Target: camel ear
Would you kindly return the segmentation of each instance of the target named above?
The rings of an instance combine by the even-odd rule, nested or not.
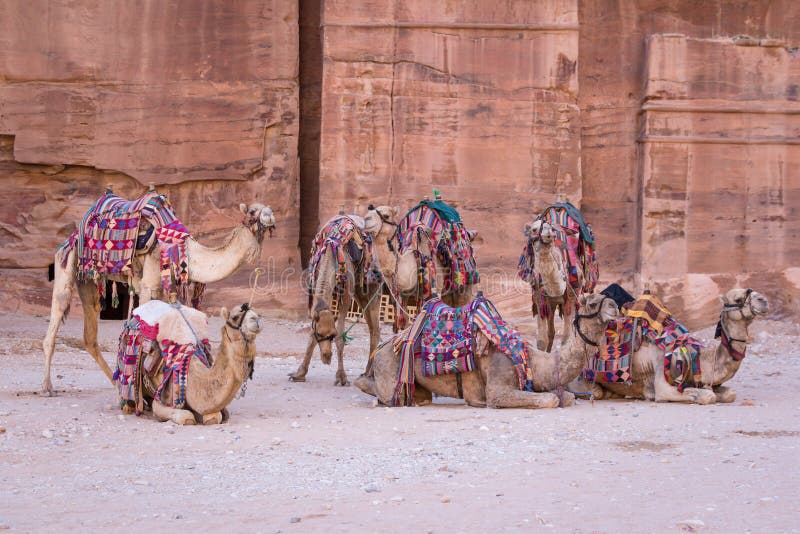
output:
[[[244,214],[247,214],[247,205],[243,203],[240,203],[239,206],[240,211]]]
[[[585,294],[581,294],[578,299],[579,304],[582,308],[583,307],[587,304],[587,299]]]
[[[220,311],[220,315],[223,319],[227,321],[229,319],[230,315],[230,313],[227,308],[223,307],[222,307]]]
[[[319,320],[319,311],[315,310],[312,314],[312,320],[315,322]]]
[[[397,206],[395,206],[390,209],[392,209],[392,213],[395,217],[396,216],[399,214],[399,207]]]
[[[729,305],[730,303],[727,297],[727,294],[722,294],[724,295],[720,295],[719,299],[722,304],[725,305]]]

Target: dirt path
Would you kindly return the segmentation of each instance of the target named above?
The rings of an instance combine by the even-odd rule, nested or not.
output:
[[[565,532],[664,532],[696,529],[708,532],[798,532],[800,503],[800,410],[793,394],[800,389],[800,351],[794,348],[800,337],[800,326],[763,321],[757,328],[744,367],[732,383],[740,396],[732,405],[698,406],[625,401],[583,402],[574,408],[540,411],[476,409],[438,399],[435,405],[421,408],[374,408],[372,399],[353,387],[333,388],[334,371],[315,358],[306,384],[287,383],[285,375],[296,368],[307,338],[302,324],[271,320],[259,338],[256,374],[244,398],[233,401],[231,423],[214,427],[179,427],[147,418],[120,415],[114,390],[80,345],[80,322],[70,318],[59,339],[54,366],[56,398],[36,396],[42,377],[41,341],[47,324],[45,317],[0,316],[0,469],[0,528],[24,531],[174,529],[279,532],[396,532],[494,532],[522,530]],[[365,367],[366,329],[359,325],[354,343],[348,347],[347,368],[351,381]],[[101,324],[101,345],[111,363],[121,323],[106,321]],[[212,344],[217,347],[220,321],[213,320]]]

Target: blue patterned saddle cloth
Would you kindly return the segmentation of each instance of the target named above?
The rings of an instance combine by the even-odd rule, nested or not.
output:
[[[472,339],[471,317],[470,304],[459,308],[453,308],[438,300],[431,300],[424,306],[427,313],[419,340],[419,351],[415,351],[415,356],[422,360],[424,377],[431,376],[467,372],[475,369]]]

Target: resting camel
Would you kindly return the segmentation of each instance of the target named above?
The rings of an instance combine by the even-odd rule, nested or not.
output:
[[[364,219],[364,231],[372,237],[372,250],[380,270],[381,280],[374,280],[361,270],[370,266],[357,266],[350,256],[347,245],[343,247],[347,276],[346,290],[339,305],[338,319],[330,307],[338,283],[337,279],[338,263],[329,245],[312,273],[311,332],[305,355],[297,370],[289,375],[291,381],[305,382],[314,349],[318,345],[323,363],[327,365],[331,363],[334,341],[337,349],[338,365],[334,385],[348,386],[349,382],[344,367],[344,338],[346,313],[349,308],[350,299],[355,298],[362,311],[370,333],[370,353],[380,344],[380,295],[385,280],[394,278],[393,255],[389,247],[389,240],[395,235],[397,208],[386,206],[370,207]],[[355,221],[361,217],[351,216]]]
[[[572,336],[560,353],[551,353],[528,347],[530,359],[529,365],[533,373],[533,392],[520,391],[517,373],[510,359],[489,342],[487,338],[478,332],[475,352],[477,370],[461,373],[461,387],[465,403],[474,407],[513,408],[553,408],[559,406],[559,397],[554,391],[565,386],[581,372],[586,360],[597,349],[589,343],[602,343],[607,322],[619,317],[618,307],[613,300],[605,296],[592,294],[581,298],[582,309],[587,313],[576,316],[573,326],[581,334]],[[384,344],[375,354],[370,369],[356,380],[355,385],[368,394],[376,397],[383,404],[390,405],[397,383],[401,356],[395,350],[393,342]],[[418,406],[431,403],[433,393],[440,396],[459,398],[459,386],[457,376],[453,374],[423,377],[421,359],[414,358],[415,383],[414,400]],[[563,392],[564,407],[574,403],[573,393]]]
[[[631,384],[597,382],[590,386],[594,398],[598,399],[630,396],[658,402],[690,402],[700,404],[709,404],[717,402],[728,403],[736,400],[736,391],[721,384],[733,378],[742,363],[749,338],[748,327],[755,318],[770,311],[768,301],[764,295],[749,289],[732,289],[720,297],[722,307],[718,328],[723,340],[713,346],[702,348],[699,355],[703,387],[687,387],[681,392],[667,382],[664,372],[664,351],[652,343],[645,343],[633,354],[631,370],[633,379]],[[575,387],[585,390],[581,384]]]
[[[179,425],[206,424],[218,424],[228,419],[227,408],[250,375],[255,356],[255,337],[261,330],[258,314],[246,304],[235,307],[230,312],[222,307],[221,315],[225,322],[221,330],[221,341],[210,368],[205,366],[197,357],[193,357],[189,364],[186,381],[186,400],[184,408],[171,408],[153,396],[163,379],[163,367],[151,376],[142,370],[145,362],[151,354],[160,355],[158,344],[153,342],[150,353],[140,355],[139,367],[143,380],[143,397],[151,405],[154,416],[162,421],[172,421]],[[143,317],[149,314],[158,316],[159,334],[167,339],[178,339],[180,334],[177,330],[186,330],[185,318],[196,325],[198,315],[201,322],[208,320],[202,312],[183,306],[180,311],[171,305],[158,301],[151,301],[135,309],[135,313]],[[163,392],[163,398],[171,399],[173,384],[169,380]]]
[[[233,229],[225,242],[219,247],[207,248],[190,237],[186,242],[189,278],[190,282],[210,283],[222,280],[230,276],[244,263],[256,259],[260,254],[265,231],[275,228],[275,218],[271,207],[254,202],[249,206],[240,203],[240,211],[245,214],[245,220]],[[58,330],[69,311],[73,291],[76,287],[82,303],[84,318],[84,342],[86,349],[109,379],[113,382],[111,371],[102,356],[97,343],[97,334],[99,315],[101,309],[97,285],[91,280],[79,281],[76,252],[74,248],[57,250],[55,257],[55,273],[49,326],[43,342],[45,361],[45,371],[42,390],[49,395],[54,394],[50,376],[52,359]],[[131,280],[134,292],[139,296],[141,305],[150,300],[152,290],[160,290],[160,263],[158,246],[134,255],[134,268]],[[107,279],[123,283],[129,283],[128,277],[111,275]],[[68,255],[64,262],[63,253]]]

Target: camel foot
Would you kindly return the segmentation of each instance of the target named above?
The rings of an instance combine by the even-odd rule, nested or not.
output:
[[[296,382],[305,382],[306,380],[306,372],[302,372],[298,371],[297,372],[289,374],[289,381]]]
[[[202,416],[202,424],[204,425],[221,424],[223,420],[223,415],[220,411],[215,413],[207,414]]]
[[[50,397],[55,396],[55,393],[51,382],[50,379],[46,379],[43,383],[41,393],[44,396]]]
[[[713,391],[705,389],[691,388],[687,388],[687,392],[689,389],[693,390],[688,392],[688,396],[691,401],[695,403],[703,405],[712,404],[716,402],[717,395]]]
[[[135,413],[135,406],[127,402],[123,402],[125,403],[121,406],[121,409],[122,413],[126,415],[130,415]]]
[[[185,410],[177,410],[182,413],[175,413],[169,418],[175,423],[182,426],[191,425],[195,425],[197,421],[192,413]]]
[[[716,396],[716,402],[721,403],[730,403],[735,401],[737,397],[736,392],[733,390],[723,386],[719,386],[713,389]]]
[[[562,407],[569,407],[574,406],[575,402],[575,395],[568,391],[564,391],[562,395],[562,401],[560,405]]]
[[[347,378],[346,373],[343,371],[337,371],[336,375],[336,379],[334,383],[335,386],[338,385],[345,387],[350,385],[350,383]]]

